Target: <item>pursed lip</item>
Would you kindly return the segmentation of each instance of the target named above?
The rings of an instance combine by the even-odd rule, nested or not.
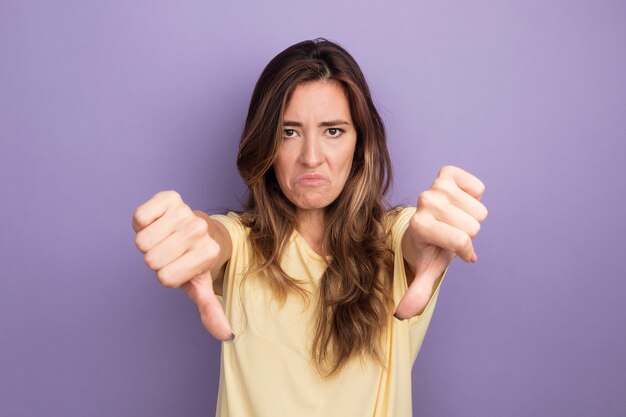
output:
[[[328,177],[320,173],[306,173],[298,175],[295,179],[295,183],[310,184],[321,184],[329,181]]]

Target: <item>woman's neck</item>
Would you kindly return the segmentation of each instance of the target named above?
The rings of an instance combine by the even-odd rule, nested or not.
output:
[[[296,214],[296,229],[314,251],[322,256],[322,242],[324,230],[324,212],[323,208],[318,210],[299,210]]]

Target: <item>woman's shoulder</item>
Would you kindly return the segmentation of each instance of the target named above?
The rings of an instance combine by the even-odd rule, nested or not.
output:
[[[222,224],[228,231],[232,238],[237,237],[247,237],[249,233],[249,228],[245,224],[245,220],[242,212],[230,211],[225,214],[213,214],[208,217]]]
[[[391,247],[394,252],[398,249],[405,231],[407,230],[411,216],[416,212],[416,207],[408,206],[397,206],[388,210],[385,222],[385,229],[387,240],[387,244]]]
[[[387,216],[385,220],[385,224],[387,232],[391,232],[395,228],[401,227],[408,224],[408,222],[413,214],[415,213],[417,207],[411,206],[404,206],[400,205],[392,208],[387,211]]]

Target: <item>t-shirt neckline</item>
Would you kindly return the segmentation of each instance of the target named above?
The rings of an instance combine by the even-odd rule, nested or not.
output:
[[[311,257],[323,262],[332,260],[332,255],[324,256],[317,253],[297,230],[294,228],[293,230],[292,239],[296,239],[301,242],[302,245]]]

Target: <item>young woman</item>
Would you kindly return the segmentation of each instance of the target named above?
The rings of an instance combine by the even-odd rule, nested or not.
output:
[[[274,57],[264,70],[254,89],[236,163],[250,193],[242,212],[210,216],[187,206],[176,191],[159,192],[135,210],[133,221],[137,245],[163,285],[182,288],[197,305],[203,325],[215,338],[223,340],[217,416],[250,416],[411,416],[411,370],[433,313],[441,282],[452,259],[457,255],[467,262],[477,262],[472,242],[488,212],[480,200],[485,185],[477,178],[456,166],[443,166],[430,189],[419,194],[416,207],[389,208],[384,198],[392,177],[385,130],[359,66],[344,48],[323,38],[295,44]]]

